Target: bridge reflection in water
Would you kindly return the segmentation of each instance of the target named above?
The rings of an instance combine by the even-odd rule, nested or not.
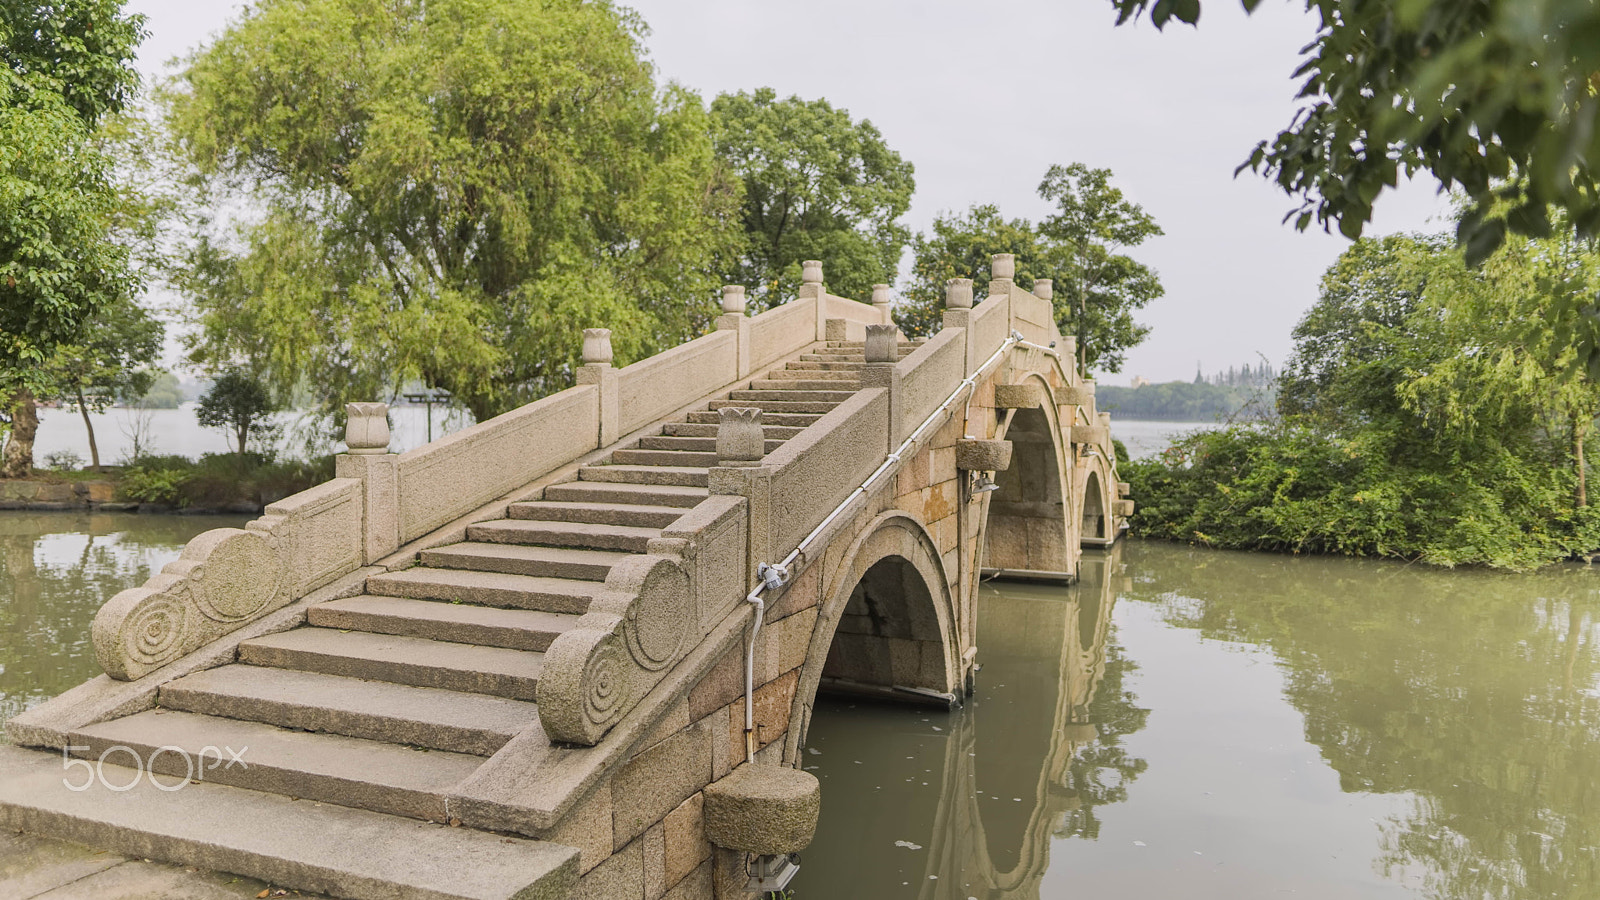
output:
[[[1120,573],[1120,546],[1104,554],[1085,554],[1081,581],[1071,589],[993,582],[984,586],[978,601],[978,643],[984,664],[973,699],[959,712],[915,710],[845,699],[820,700],[811,726],[804,764],[823,780],[826,798],[817,836],[792,887],[795,897],[902,897],[923,900],[1038,900],[1053,839],[1096,838],[1099,828],[1098,807],[1125,799],[1128,784],[1145,769],[1144,761],[1127,755],[1121,739],[1143,727],[1148,711],[1137,707],[1122,681],[1133,667],[1109,633]]]

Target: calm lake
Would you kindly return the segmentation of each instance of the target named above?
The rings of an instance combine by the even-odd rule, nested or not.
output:
[[[794,898],[1262,898],[1588,898],[1600,893],[1600,665],[1596,571],[1571,566],[1525,577],[1443,571],[1396,564],[1216,552],[1125,540],[1112,553],[1090,556],[1081,584],[1066,588],[990,583],[980,601],[978,693],[956,713],[824,699],[813,720],[805,763],[824,783],[822,823],[792,888]],[[96,673],[87,628],[100,603],[174,559],[188,537],[238,518],[0,513],[0,717],[9,716]]]

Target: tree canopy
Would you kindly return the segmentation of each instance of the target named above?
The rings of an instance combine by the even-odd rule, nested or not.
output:
[[[1235,547],[1403,557],[1446,565],[1472,564],[1527,569],[1600,548],[1600,517],[1587,501],[1585,438],[1600,407],[1600,389],[1570,369],[1575,350],[1550,309],[1600,289],[1600,253],[1569,237],[1532,240],[1513,236],[1485,265],[1474,268],[1446,236],[1357,240],[1325,275],[1320,299],[1295,330],[1296,349],[1280,380],[1281,421],[1261,427],[1204,432],[1181,441],[1159,459],[1137,461],[1126,470],[1141,501],[1133,526],[1147,534]]]
[[[1165,292],[1155,271],[1122,251],[1163,233],[1152,217],[1111,184],[1112,171],[1078,164],[1051,167],[1037,189],[1040,196],[1055,203],[1056,211],[1039,223],[1004,217],[994,205],[976,205],[963,214],[937,216],[929,233],[918,235],[913,242],[915,257],[911,283],[895,317],[906,333],[920,336],[937,330],[941,320],[946,282],[952,278],[987,279],[992,253],[1012,253],[1016,259],[1016,282],[1026,288],[1036,279],[1052,279],[1055,319],[1063,333],[1077,336],[1080,369],[1115,373],[1121,370],[1127,349],[1141,342],[1150,330],[1133,319],[1134,312]]]
[[[143,16],[123,15],[117,0],[64,0],[50,3],[9,3],[0,5],[0,213],[0,366],[11,390],[61,342],[72,338],[80,323],[102,305],[135,293],[139,282],[129,264],[127,251],[109,239],[118,201],[110,176],[110,161],[95,141],[96,127],[125,106],[138,82],[130,63],[143,32]]]
[[[586,327],[610,327],[620,363],[701,333],[716,313],[717,261],[737,247],[737,185],[721,176],[708,135],[712,124],[698,97],[674,86],[659,89],[638,43],[644,27],[635,16],[605,2],[505,0],[406,0],[382,5],[356,0],[269,0],[248,8],[216,41],[196,54],[166,99],[173,136],[218,203],[245,190],[260,213],[210,225],[209,237],[192,247],[190,274],[181,285],[201,311],[196,358],[217,369],[245,361],[267,373],[280,394],[309,381],[327,405],[390,394],[409,378],[447,389],[481,420],[568,384]]]
[[[729,281],[746,285],[759,306],[770,307],[794,297],[800,280],[800,262],[809,259],[825,260],[830,291],[844,296],[867,298],[874,284],[892,282],[911,232],[898,221],[909,207],[914,187],[913,166],[887,145],[881,133],[868,120],[853,121],[847,111],[833,108],[826,100],[779,99],[770,87],[750,93],[722,94],[711,104],[717,154],[743,183],[744,196],[740,214],[747,242],[730,270]]]
[[[1319,18],[1317,37],[1302,49],[1300,108],[1287,128],[1255,149],[1243,166],[1264,173],[1301,202],[1289,215],[1302,230],[1315,221],[1353,238],[1361,236],[1377,197],[1404,175],[1427,170],[1447,189],[1464,191],[1472,205],[1457,227],[1470,264],[1483,261],[1499,246],[1508,231],[1539,238],[1550,234],[1549,207],[1561,208],[1580,235],[1600,236],[1600,199],[1593,162],[1600,153],[1599,104],[1594,73],[1600,70],[1600,7],[1588,2],[1531,3],[1520,0],[1305,0],[1305,8]],[[1193,25],[1201,18],[1202,0],[1111,0],[1121,24],[1146,13],[1158,29],[1175,20]],[[1261,0],[1241,0],[1247,12],[1259,7]]]

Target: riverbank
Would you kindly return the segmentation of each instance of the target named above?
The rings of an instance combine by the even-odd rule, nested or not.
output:
[[[333,477],[332,456],[309,461],[273,461],[254,454],[205,454],[195,461],[182,456],[150,456],[128,466],[66,471],[36,470],[29,478],[0,480],[0,510],[126,512],[191,515],[232,514],[251,515],[260,513],[267,505]]]

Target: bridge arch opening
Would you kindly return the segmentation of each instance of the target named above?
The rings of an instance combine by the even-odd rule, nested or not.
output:
[[[1072,570],[1064,454],[1058,427],[1044,409],[1055,410],[1049,401],[1044,408],[1018,409],[1003,437],[1014,446],[1010,468],[994,474],[998,490],[990,495],[985,533],[984,568],[1067,578]]]
[[[1106,512],[1102,495],[1103,488],[1098,471],[1089,471],[1085,484],[1081,528],[1081,534],[1084,539],[1103,540],[1108,537],[1106,523]]]
[[[889,555],[873,563],[857,581],[841,613],[822,669],[820,686],[823,690],[851,692],[885,688],[945,693],[947,686],[944,639],[931,590],[913,562],[899,555]]]

